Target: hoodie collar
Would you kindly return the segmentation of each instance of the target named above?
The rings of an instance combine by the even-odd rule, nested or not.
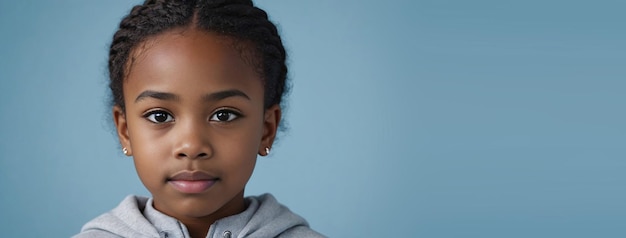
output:
[[[222,238],[239,237],[248,222],[252,220],[253,215],[259,210],[259,200],[249,197],[246,200],[247,207],[244,212],[217,220],[212,226],[211,224],[207,237],[212,238]],[[143,213],[144,217],[156,228],[161,237],[179,237],[190,238],[189,233],[185,225],[179,221],[155,209],[153,205],[153,198],[149,198],[146,203]]]
[[[157,210],[153,206],[153,198],[149,198],[146,203],[145,208],[143,212],[144,217],[156,228],[160,236],[165,238],[174,237],[188,238],[189,234],[187,229],[184,224],[183,224],[174,218],[164,214]]]
[[[293,213],[286,207],[277,202],[275,198],[269,194],[258,196],[246,197],[247,208],[244,212],[218,220],[209,227],[208,238],[255,237],[275,237],[288,233],[295,237],[323,237],[309,228],[307,222],[301,217]],[[166,215],[153,208],[153,199],[137,196],[127,196],[120,205],[111,211],[98,217],[84,225],[78,237],[92,237],[96,234],[114,234],[124,237],[134,237],[189,238],[189,233],[185,225],[174,218]]]

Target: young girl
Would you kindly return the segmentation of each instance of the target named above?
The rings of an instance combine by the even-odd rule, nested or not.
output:
[[[266,13],[246,0],[147,0],[144,4],[135,6],[122,21],[110,47],[109,62],[110,86],[113,97],[113,116],[123,153],[133,157],[138,175],[153,197],[128,196],[119,206],[87,223],[76,237],[323,237],[311,229],[305,220],[277,202],[271,194],[244,198],[244,189],[254,169],[257,155],[265,156],[269,154],[281,119],[281,100],[284,94],[287,69],[285,64],[286,54],[276,28],[268,19]]]

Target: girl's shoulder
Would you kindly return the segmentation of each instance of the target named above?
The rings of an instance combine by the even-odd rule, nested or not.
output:
[[[119,205],[110,211],[103,214],[86,223],[82,228],[80,233],[74,236],[74,238],[91,237],[156,237],[160,236],[154,227],[150,223],[143,214],[145,208],[149,198],[134,195],[130,195],[122,200]]]
[[[259,196],[250,197],[246,198],[249,203],[248,208],[240,215],[246,218],[242,227],[251,233],[244,234],[242,235],[253,237],[281,237],[285,238],[292,237],[326,237],[310,228],[309,224],[304,218],[293,212],[286,206],[278,202],[274,196],[270,194],[264,194]],[[248,215],[245,213],[251,213]]]

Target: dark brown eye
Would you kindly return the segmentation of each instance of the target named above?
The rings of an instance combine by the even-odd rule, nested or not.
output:
[[[168,113],[164,111],[151,111],[153,112],[149,112],[145,117],[150,121],[154,123],[164,123],[169,122],[173,120],[173,117]]]
[[[154,115],[154,119],[159,122],[164,122],[168,119],[168,115],[167,115],[163,113],[157,113],[155,114]]]
[[[228,122],[237,119],[240,115],[239,113],[229,110],[219,110],[212,115],[210,119],[211,121],[226,122]]]
[[[230,114],[226,112],[220,112],[216,114],[218,120],[223,121],[228,121],[230,117]]]

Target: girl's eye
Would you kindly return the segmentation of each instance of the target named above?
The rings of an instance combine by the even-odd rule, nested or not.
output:
[[[159,111],[152,111],[145,115],[145,119],[146,118],[150,121],[157,124],[169,122],[173,121],[174,118],[172,117],[170,113],[163,111],[157,110]]]
[[[239,113],[229,110],[220,110],[216,112],[211,116],[210,121],[224,122],[228,122],[236,119],[241,116],[240,115]]]

